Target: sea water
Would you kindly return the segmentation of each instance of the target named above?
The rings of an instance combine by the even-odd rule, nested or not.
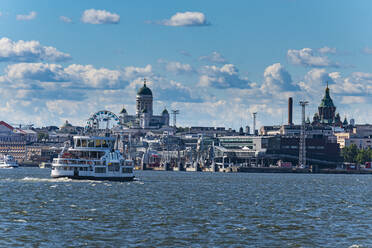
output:
[[[79,246],[94,247],[372,247],[372,176],[368,175],[277,174],[264,174],[140,171],[135,172],[137,180],[133,182],[119,182],[61,179],[50,179],[50,169],[28,168],[0,170],[0,247],[75,247]]]

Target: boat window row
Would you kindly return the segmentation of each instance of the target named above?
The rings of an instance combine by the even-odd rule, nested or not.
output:
[[[79,139],[75,139],[75,148],[87,147],[92,148],[107,148],[112,147],[113,143],[114,142],[110,140],[100,139],[95,139],[97,140],[91,139],[83,139],[77,138]]]
[[[108,166],[108,170],[111,171],[120,171],[120,164],[118,163],[109,163]]]
[[[133,173],[133,168],[122,168],[122,173]]]
[[[95,173],[106,173],[106,168],[104,167],[96,167],[95,169]]]
[[[103,161],[97,161],[81,160],[65,160],[67,159],[63,160],[58,160],[56,159],[52,162],[59,164],[76,164],[93,165],[103,165],[106,163]]]
[[[69,171],[73,171],[76,169],[80,171],[93,171],[93,168],[89,167],[80,167],[62,166],[52,166],[52,170]],[[106,167],[95,167],[94,170],[95,173],[106,173]],[[115,172],[113,171],[119,172],[120,170],[120,166],[118,165],[116,166],[110,166],[108,167],[108,171]],[[133,168],[128,168],[124,167],[121,172],[124,173],[133,173]]]
[[[83,171],[93,171],[93,169],[92,168],[84,167],[78,167],[62,166],[52,166],[52,170],[56,170],[71,171],[75,170],[76,167],[78,169],[76,170]]]

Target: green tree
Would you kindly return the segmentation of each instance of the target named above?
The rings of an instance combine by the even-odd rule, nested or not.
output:
[[[343,148],[341,152],[342,157],[343,155],[344,162],[348,162],[353,163],[357,162],[358,149],[356,145],[354,144],[351,145],[351,146]]]
[[[45,139],[48,139],[49,137],[49,135],[47,133],[39,132],[37,135],[38,142],[40,142]]]
[[[358,152],[357,156],[356,154],[356,162],[360,164],[364,164],[370,160],[370,154],[368,150],[365,150],[361,149]]]

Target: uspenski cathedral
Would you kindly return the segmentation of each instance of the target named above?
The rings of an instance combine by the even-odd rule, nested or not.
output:
[[[146,84],[146,80],[145,78],[143,87],[138,90],[136,98],[136,115],[128,115],[127,110],[123,107],[120,113],[120,121],[121,125],[131,128],[156,129],[169,126],[169,114],[166,108],[162,111],[161,115],[153,115],[153,95],[151,90]]]
[[[330,96],[330,90],[327,82],[327,86],[325,90],[325,94],[319,106],[318,107],[318,112],[314,114],[313,120],[311,124],[317,126],[325,125],[332,126],[337,126],[341,127],[343,126],[347,126],[348,124],[346,117],[342,123],[339,113],[336,113],[336,107],[333,102],[332,98]],[[310,119],[306,121],[310,124]]]

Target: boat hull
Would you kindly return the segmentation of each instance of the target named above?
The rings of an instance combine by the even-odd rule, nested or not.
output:
[[[52,175],[52,178],[68,178],[76,180],[88,180],[105,181],[118,181],[122,182],[127,181],[133,181],[135,177],[105,177],[87,176],[77,176],[59,175]]]

